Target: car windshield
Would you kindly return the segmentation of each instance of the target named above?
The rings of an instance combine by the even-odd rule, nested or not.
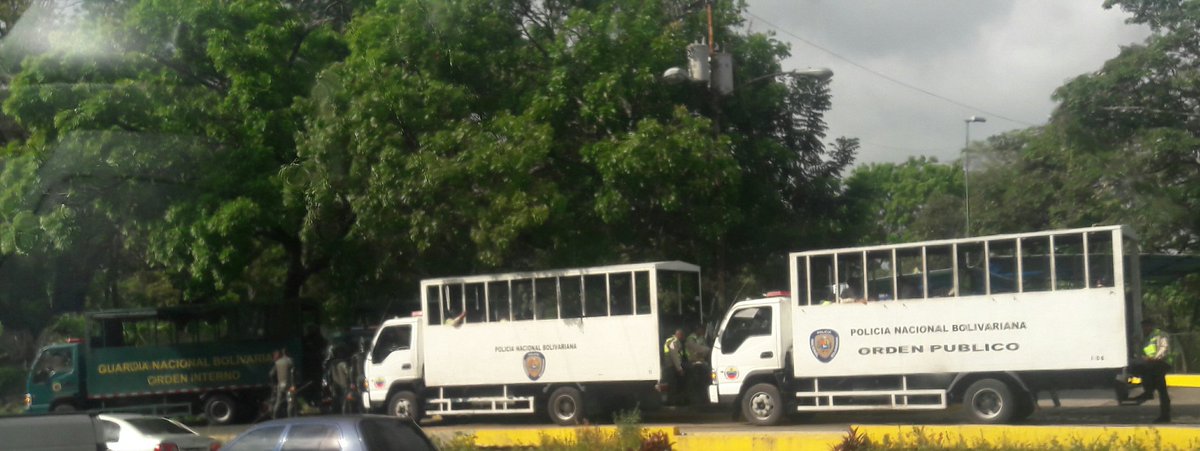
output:
[[[182,434],[193,434],[193,432],[175,423],[165,419],[157,418],[140,418],[136,419],[127,419],[126,421],[135,428],[144,434],[149,435]]]
[[[363,419],[360,425],[362,437],[368,451],[380,451],[400,449],[408,451],[421,451],[434,449],[430,442],[423,436],[415,426],[400,420],[379,418]]]

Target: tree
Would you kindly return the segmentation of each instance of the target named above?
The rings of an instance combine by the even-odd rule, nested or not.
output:
[[[961,236],[964,232],[962,171],[958,165],[940,164],[936,158],[911,157],[903,164],[875,163],[856,168],[846,180],[846,210],[844,214],[854,231],[851,235],[859,238],[862,244],[873,243],[892,243]]]
[[[1200,159],[1195,158],[1200,145],[1200,92],[1195,81],[1200,78],[1200,34],[1195,27],[1200,19],[1200,9],[1195,2],[1172,0],[1110,0],[1105,7],[1119,7],[1134,15],[1129,21],[1149,25],[1154,32],[1143,44],[1128,46],[1096,72],[1081,75],[1056,90],[1054,98],[1059,104],[1047,125],[990,139],[978,153],[994,163],[972,179],[972,189],[989,203],[972,216],[979,219],[981,230],[989,232],[1087,226],[1095,224],[1127,224],[1134,227],[1143,253],[1196,253],[1200,242]],[[1148,287],[1146,298],[1150,314],[1173,319],[1175,328],[1189,327],[1200,312],[1195,277],[1185,277],[1166,287]]]
[[[1149,25],[1154,32],[1144,44],[1127,47],[1115,58],[1105,63],[1103,70],[1076,78],[1056,91],[1055,97],[1061,104],[1052,123],[1062,129],[1068,145],[1081,149],[1075,153],[1097,155],[1098,159],[1109,158],[1110,174],[1100,187],[1123,212],[1122,219],[1136,225],[1146,241],[1161,250],[1192,251],[1200,244],[1200,217],[1196,213],[1200,162],[1195,157],[1200,121],[1200,92],[1195,81],[1200,75],[1200,34],[1194,26],[1200,18],[1200,10],[1193,2],[1171,1],[1108,1],[1106,7],[1120,7],[1133,14],[1130,21]]]
[[[382,2],[355,20],[349,31],[350,56],[321,74],[299,148],[300,162],[287,170],[293,202],[305,205],[305,242],[314,253],[331,256],[326,282],[342,299],[384,299],[424,275],[490,270],[568,266],[668,258],[693,260],[726,274],[820,234],[831,207],[837,177],[852,158],[857,143],[847,140],[830,152],[820,142],[825,130],[819,114],[829,107],[827,85],[815,81],[767,82],[744,87],[735,97],[716,102],[702,86],[666,85],[655,74],[683,62],[683,48],[702,31],[699,14],[676,22],[657,1],[536,2],[514,1]],[[724,46],[738,56],[739,79],[779,71],[787,47],[765,36],[735,34],[740,9],[720,3],[716,13]]]
[[[826,148],[822,115],[830,103],[827,81],[767,79],[739,87],[735,96],[718,100],[702,86],[664,84],[656,74],[683,61],[683,48],[705,31],[701,14],[671,15],[660,1],[446,1],[314,2],[165,0],[150,2],[84,1],[86,43],[29,58],[15,78],[4,108],[30,135],[4,156],[0,202],[0,271],[46,272],[9,298],[51,292],[46,313],[138,304],[317,298],[341,321],[394,300],[407,301],[419,277],[490,270],[557,267],[667,258],[696,261],[724,280],[735,274],[754,274],[776,255],[836,236],[839,177],[853,159],[857,141],[841,139]],[[721,46],[737,56],[737,79],[750,80],[779,71],[788,48],[766,35],[741,33],[741,5],[719,2],[715,12]]]
[[[278,169],[295,158],[294,138],[299,119],[293,100],[309,92],[320,69],[341,56],[344,48],[326,19],[307,16],[300,8],[269,1],[227,3],[182,1],[115,3],[97,1],[84,6],[105,7],[100,20],[86,24],[85,33],[98,38],[86,45],[31,58],[14,81],[4,109],[32,133],[30,139],[5,164],[21,182],[5,186],[14,201],[6,205],[7,223],[16,230],[28,230],[78,270],[73,274],[54,272],[65,286],[52,288],[53,297],[69,300],[61,308],[76,312],[99,279],[114,288],[155,282],[137,282],[147,271],[163,274],[177,292],[177,299],[152,299],[156,303],[254,297],[263,287],[284,299],[296,299],[312,267],[304,262],[298,234],[302,212],[289,211],[282,201]]]

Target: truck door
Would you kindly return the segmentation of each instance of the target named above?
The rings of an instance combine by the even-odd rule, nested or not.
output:
[[[27,389],[30,396],[30,412],[45,412],[49,410],[54,400],[65,398],[76,398],[79,390],[79,378],[77,345],[53,346],[45,348],[38,357],[28,377],[27,384]],[[81,407],[69,403],[71,408],[77,409]]]
[[[744,381],[753,374],[767,373],[780,369],[782,358],[778,333],[779,316],[776,305],[754,305],[742,307],[735,307],[719,336],[714,353],[714,370],[716,374],[719,395],[735,395],[739,392]]]
[[[416,350],[417,339],[413,322],[386,326],[380,330],[372,347],[366,365],[367,384],[372,402],[385,400],[393,381],[412,381],[418,379],[420,375],[419,355]]]

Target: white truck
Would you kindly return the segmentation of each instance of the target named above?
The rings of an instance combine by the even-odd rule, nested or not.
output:
[[[636,405],[652,407],[658,404],[663,342],[674,329],[703,321],[699,266],[675,261],[534,272],[440,278],[421,281],[422,312],[384,322],[376,333],[364,368],[366,391],[364,407],[402,417],[418,419],[425,415],[528,414],[545,411],[558,424],[576,424],[589,414]]]
[[[861,410],[943,409],[960,403],[970,422],[1001,423],[1023,419],[1033,412],[1039,390],[1114,387],[1129,364],[1131,340],[1137,340],[1141,309],[1138,255],[1134,234],[1119,225],[1089,228],[807,252],[789,254],[791,291],[734,303],[723,320],[712,353],[711,402],[732,405],[750,424],[775,425],[786,413]]]

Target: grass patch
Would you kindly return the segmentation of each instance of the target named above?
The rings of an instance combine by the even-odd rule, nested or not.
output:
[[[1093,439],[1074,437],[1055,438],[1045,442],[1025,442],[1010,440],[1006,438],[996,441],[988,440],[982,437],[969,438],[957,433],[943,432],[930,433],[922,427],[913,427],[911,431],[895,436],[884,434],[882,438],[872,438],[852,426],[842,441],[832,448],[836,451],[883,450],[941,451],[945,450],[1022,451],[1044,450],[1055,451],[1105,451],[1112,450],[1135,451],[1150,451],[1154,450],[1175,451],[1200,449],[1200,442],[1192,442],[1182,447],[1165,443],[1158,431],[1152,431],[1147,437],[1122,436],[1116,433]]]
[[[564,438],[542,434],[539,439],[540,444],[536,446],[494,447],[483,447],[476,445],[474,435],[458,433],[451,440],[435,440],[439,450],[449,451],[496,450],[582,451],[668,451],[674,448],[669,436],[661,432],[647,433],[641,426],[641,412],[636,408],[632,410],[618,413],[613,417],[617,428],[583,427],[575,428],[573,436]]]

